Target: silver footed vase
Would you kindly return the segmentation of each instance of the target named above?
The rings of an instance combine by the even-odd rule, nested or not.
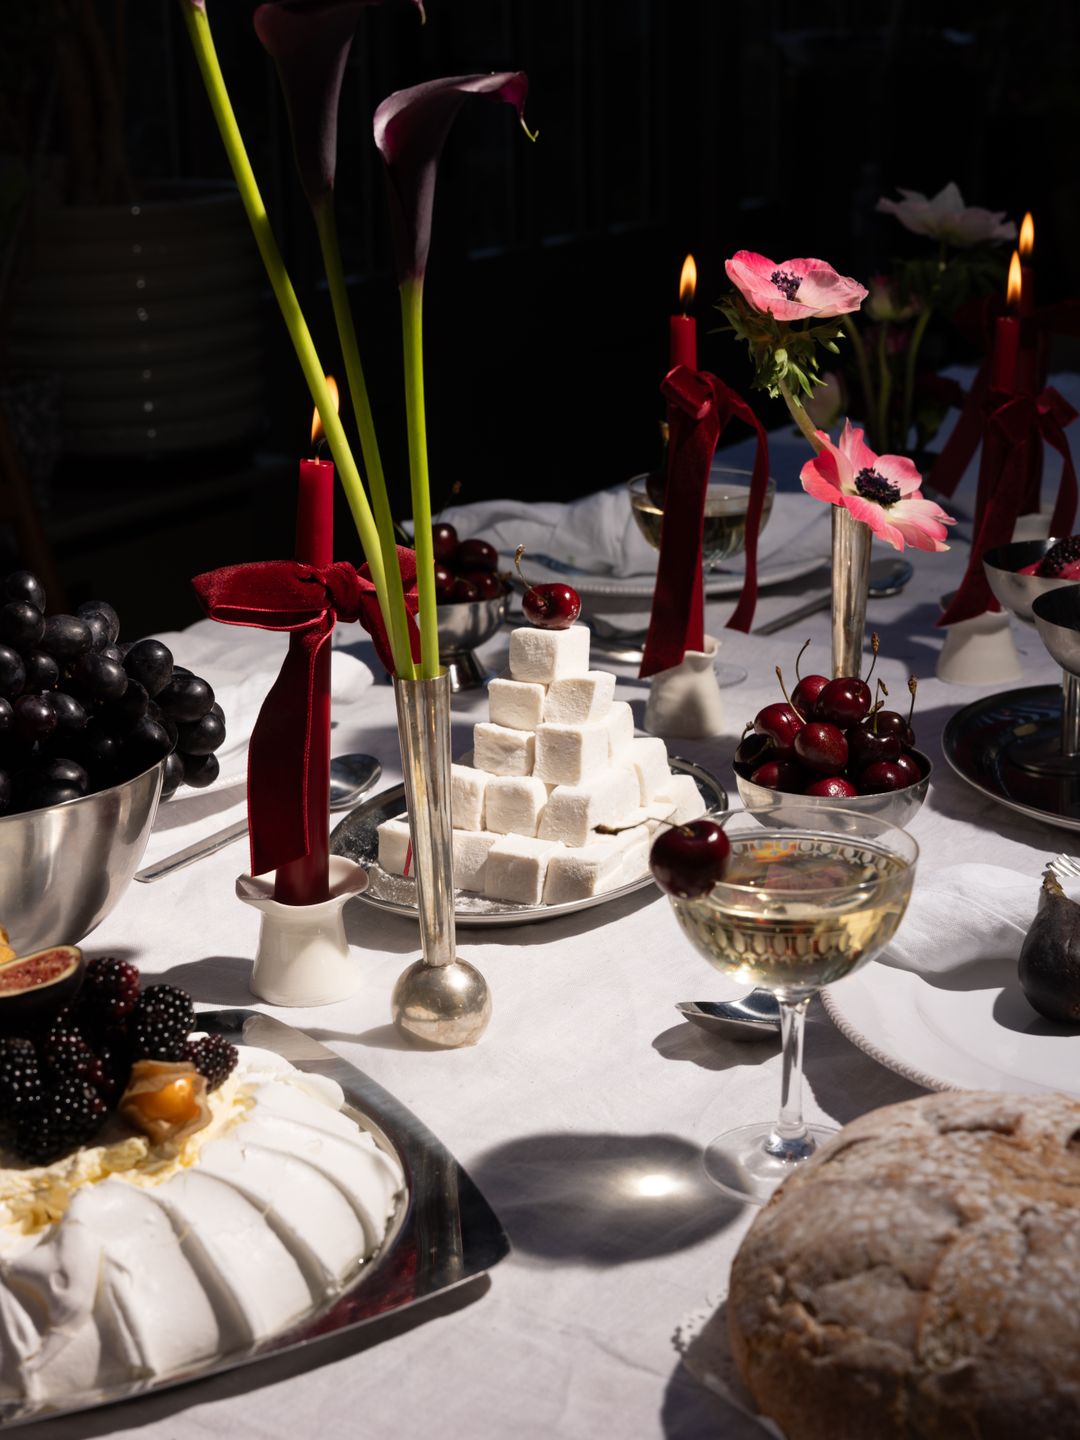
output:
[[[832,512],[832,676],[858,676],[861,671],[871,552],[872,532],[864,522],[856,520],[844,506],[835,505]]]
[[[491,996],[482,974],[456,954],[451,805],[451,677],[446,671],[431,680],[395,679],[394,686],[412,851],[412,873],[415,877],[422,955],[399,976],[392,997],[393,1024],[406,1035],[444,1049],[476,1044],[485,1030],[491,1015]]]

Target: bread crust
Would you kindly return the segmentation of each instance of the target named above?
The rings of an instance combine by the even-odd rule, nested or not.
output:
[[[792,1440],[1080,1440],[1080,1102],[1064,1096],[959,1093],[929,1096],[873,1112],[854,1122],[783,1185],[753,1223],[734,1260],[727,1308],[733,1356],[760,1410],[777,1421]]]

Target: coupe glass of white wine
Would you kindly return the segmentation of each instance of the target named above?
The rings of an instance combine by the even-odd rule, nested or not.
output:
[[[724,561],[744,550],[752,471],[714,466],[710,472],[704,511],[702,561],[705,580],[719,573]],[[633,515],[641,534],[653,548],[659,550],[663,523],[663,509],[648,492],[649,475],[638,475],[629,482],[628,489]],[[746,678],[746,670],[719,662],[716,666],[717,680],[722,687],[739,683]],[[763,506],[760,529],[764,529],[770,516],[776,489],[774,480],[769,478]]]
[[[719,1135],[705,1148],[705,1171],[722,1190],[746,1203],[763,1203],[782,1180],[834,1133],[834,1128],[804,1122],[801,1097],[804,1020],[809,1001],[822,987],[841,980],[884,948],[898,929],[911,893],[919,847],[907,833],[885,821],[835,806],[780,801],[774,807],[736,816],[724,827],[732,848],[724,878],[703,898],[689,900],[670,897],[678,922],[696,949],[718,970],[744,984],[772,990],[779,1002],[782,1025],[781,1102],[778,1120],[748,1124]]]

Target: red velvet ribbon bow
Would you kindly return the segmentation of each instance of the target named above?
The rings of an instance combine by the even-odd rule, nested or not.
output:
[[[702,567],[704,513],[712,458],[723,430],[732,416],[743,420],[755,430],[757,439],[745,533],[745,578],[740,598],[727,627],[749,631],[757,599],[757,545],[768,480],[768,448],[765,430],[747,402],[714,375],[677,365],[665,378],[660,389],[668,403],[670,425],[665,488],[664,513],[656,586],[640,674],[642,679],[681,663],[687,651],[701,651],[704,646],[704,597]]]
[[[248,804],[252,875],[277,869],[310,851],[308,761],[312,743],[312,710],[316,657],[331,637],[336,621],[359,621],[372,637],[381,661],[392,673],[394,665],[374,586],[366,565],[359,570],[344,561],[322,568],[291,560],[252,563],[226,567],[196,576],[192,583],[209,617],[220,622],[297,634],[301,644],[290,646],[277,679],[263,702],[251,736],[248,767]],[[398,555],[409,615],[416,615],[415,554],[399,546]],[[419,633],[410,621],[410,643],[414,659],[419,658]]]
[[[1047,443],[1062,456],[1062,474],[1049,533],[1059,537],[1070,534],[1078,503],[1078,482],[1065,429],[1077,416],[1077,411],[1051,386],[1037,395],[995,396],[1000,403],[987,415],[975,510],[977,530],[972,543],[971,557],[963,582],[938,624],[949,625],[998,608],[985,576],[981,557],[989,550],[1009,543],[1024,502],[1023,474],[1032,448]]]

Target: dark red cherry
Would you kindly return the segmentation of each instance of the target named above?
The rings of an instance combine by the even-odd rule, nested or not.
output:
[[[856,786],[842,776],[834,775],[816,780],[805,789],[804,794],[811,797],[830,799],[842,799],[854,797],[860,793]]]
[[[474,585],[481,599],[496,599],[504,593],[503,584],[495,573],[481,570],[471,570],[464,573],[464,578]]]
[[[827,682],[818,696],[814,711],[814,717],[845,729],[861,720],[870,711],[872,700],[870,687],[858,677],[839,677]]]
[[[693,899],[705,896],[724,875],[730,853],[730,843],[721,825],[709,819],[699,819],[684,825],[674,826],[661,832],[652,844],[650,855],[650,868],[658,886],[666,893],[682,899]]]
[[[760,709],[754,720],[754,728],[757,733],[768,736],[774,747],[773,758],[777,760],[789,759],[792,754],[795,737],[803,727],[804,722],[791,706],[785,702],[774,702]]]
[[[735,765],[747,768],[747,773],[772,757],[773,742],[767,735],[752,731],[743,736],[735,753]]]
[[[451,603],[452,593],[455,577],[447,567],[443,564],[436,562],[434,569],[435,586],[437,603]]]
[[[581,600],[577,591],[563,582],[553,582],[534,586],[525,592],[522,601],[523,612],[531,624],[539,628],[560,630],[569,628],[579,617],[581,610]]]
[[[447,523],[440,522],[433,525],[432,529],[433,549],[436,562],[446,565],[452,564],[459,545],[458,535],[454,526]]]
[[[896,736],[881,734],[874,731],[872,718],[867,718],[862,722],[847,729],[845,735],[848,745],[850,767],[857,772],[878,761],[895,761],[900,753],[900,743]]]
[[[881,710],[876,713],[876,727],[879,734],[891,735],[897,737],[900,746],[914,744],[914,734],[906,718],[897,711]],[[875,720],[870,720],[872,726]]]
[[[903,773],[905,786],[917,783],[922,777],[922,770],[917,760],[909,754],[901,753],[893,763],[895,767]]]
[[[455,567],[462,573],[479,570],[494,574],[498,567],[499,560],[498,553],[492,545],[482,539],[470,538],[459,543],[455,558]]]
[[[455,604],[475,602],[479,597],[476,587],[469,581],[460,576],[453,578],[450,594],[450,602]]]
[[[794,752],[797,759],[810,770],[828,775],[834,775],[843,769],[848,761],[848,745],[843,733],[836,725],[820,721],[809,721],[797,734],[794,741]]]
[[[797,684],[791,698],[791,703],[799,712],[805,716],[813,714],[816,703],[821,692],[829,682],[826,676],[813,674],[803,677]]]
[[[750,776],[751,782],[767,788],[781,791],[785,793],[801,793],[807,779],[805,772],[798,765],[786,760],[770,760],[759,766]]]
[[[869,766],[860,776],[860,783],[864,794],[888,793],[904,788],[910,783],[896,762],[878,761]]]

